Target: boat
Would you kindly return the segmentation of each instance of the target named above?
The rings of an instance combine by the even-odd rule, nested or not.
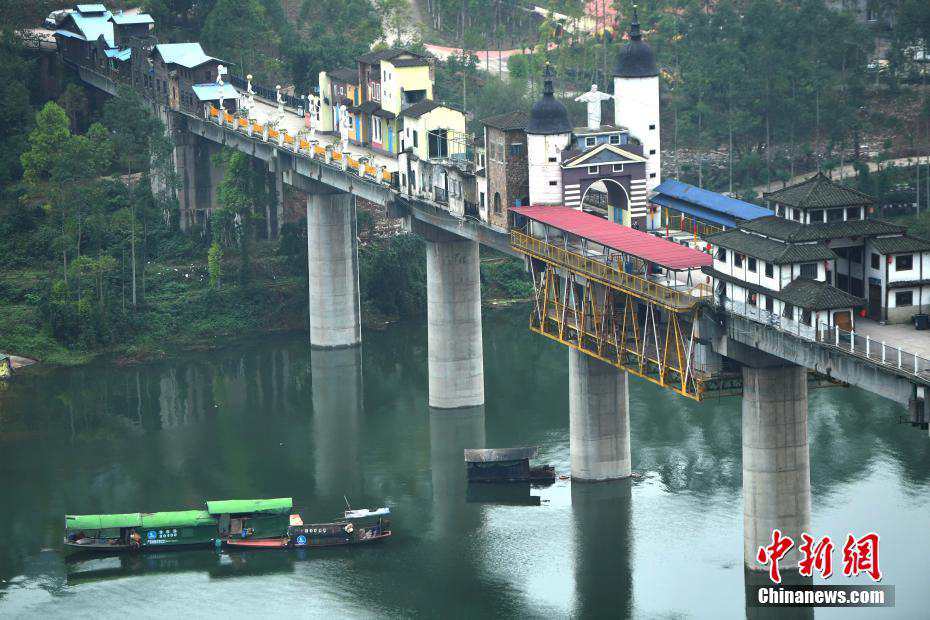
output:
[[[464,453],[468,482],[530,482],[536,484],[552,484],[555,479],[555,469],[550,465],[531,466],[529,461],[537,456],[539,447],[517,447],[515,448],[489,449],[466,449]]]
[[[217,520],[204,510],[184,510],[163,512],[90,515],[67,515],[65,519],[65,536],[63,542],[66,547],[73,550],[113,551],[142,550],[151,547],[210,545],[217,535]]]
[[[230,537],[225,542],[229,547],[259,549],[272,549],[339,546],[357,544],[382,540],[392,535],[390,518],[391,512],[387,506],[374,510],[365,509],[355,510],[349,508],[343,512],[342,518],[334,522],[305,524],[299,513],[291,514],[286,535],[275,538],[262,539],[250,538],[238,539]]]
[[[222,544],[226,539],[272,539],[286,535],[293,503],[291,498],[207,501],[205,510],[187,510],[162,512],[85,515],[66,515],[63,544],[70,550],[97,551],[142,551],[152,548],[160,548]]]

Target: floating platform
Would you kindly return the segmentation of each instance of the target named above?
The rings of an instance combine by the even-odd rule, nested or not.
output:
[[[538,447],[519,447],[515,448],[489,449],[466,449],[464,453],[468,482],[529,482],[537,484],[552,484],[556,478],[554,468],[548,465],[536,466],[530,466],[530,460],[535,459],[538,453]]]

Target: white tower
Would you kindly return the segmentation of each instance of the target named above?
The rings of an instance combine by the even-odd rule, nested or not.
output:
[[[643,147],[643,156],[647,159],[645,186],[634,181],[631,198],[635,199],[640,192],[644,194],[661,183],[659,74],[654,52],[648,44],[643,41],[637,14],[634,8],[634,15],[629,34],[629,41],[621,50],[616,60],[614,71],[614,89],[615,123],[629,129],[631,137],[640,141]],[[647,216],[646,211],[640,208],[639,212],[630,211],[633,218]]]
[[[562,152],[570,145],[572,129],[567,110],[563,104],[554,98],[551,66],[547,63],[545,68],[543,97],[536,102],[531,110],[526,130],[527,138],[527,154],[529,173],[529,199],[531,205],[563,205],[563,186],[561,162]]]

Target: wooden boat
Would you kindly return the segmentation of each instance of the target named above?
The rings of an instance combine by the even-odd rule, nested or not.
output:
[[[66,547],[73,550],[113,551],[142,550],[151,547],[161,547],[204,545],[211,544],[216,536],[217,520],[203,510],[187,510],[165,512],[92,515],[67,515],[65,521],[65,536],[63,542]]]
[[[286,535],[289,525],[289,515],[292,509],[292,498],[210,501],[206,503],[207,510],[188,510],[163,512],[90,515],[67,515],[65,519],[65,533],[63,544],[70,550],[97,551],[142,551],[153,548],[214,545],[232,537],[257,539],[276,538]]]
[[[529,461],[538,455],[538,447],[519,447],[517,448],[491,449],[466,449],[464,453],[468,482],[530,482],[536,484],[552,484],[555,479],[555,469],[549,465],[531,466]]]
[[[299,514],[291,514],[286,536],[266,539],[246,538],[229,538],[224,542],[231,547],[259,549],[266,548],[284,548],[325,547],[358,544],[382,540],[391,536],[390,508],[385,507],[375,510],[346,510],[341,520],[328,523],[305,524]]]

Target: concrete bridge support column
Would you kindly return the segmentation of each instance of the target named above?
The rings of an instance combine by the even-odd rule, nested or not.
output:
[[[281,162],[276,156],[268,163],[268,169],[274,194],[271,204],[266,204],[266,236],[269,240],[279,238],[284,219],[285,193],[284,175]]]
[[[742,433],[742,461],[744,516],[744,560],[749,569],[766,570],[755,560],[759,547],[771,544],[773,530],[777,529],[795,541],[795,546],[780,562],[781,567],[797,566],[800,534],[810,530],[811,504],[808,427],[808,390],[806,369],[799,366],[784,366],[753,368],[743,366]]]
[[[427,238],[427,306],[429,405],[434,408],[444,409],[484,405],[483,353],[479,262],[479,248],[475,241],[462,239],[446,233]]]
[[[361,341],[359,279],[355,197],[349,193],[309,194],[307,214],[310,333],[311,346],[321,348],[337,348],[358,345]]]
[[[630,427],[629,414],[628,374],[611,365],[573,349],[569,349],[569,395],[571,475],[573,480],[592,481],[626,478],[631,475]]]

